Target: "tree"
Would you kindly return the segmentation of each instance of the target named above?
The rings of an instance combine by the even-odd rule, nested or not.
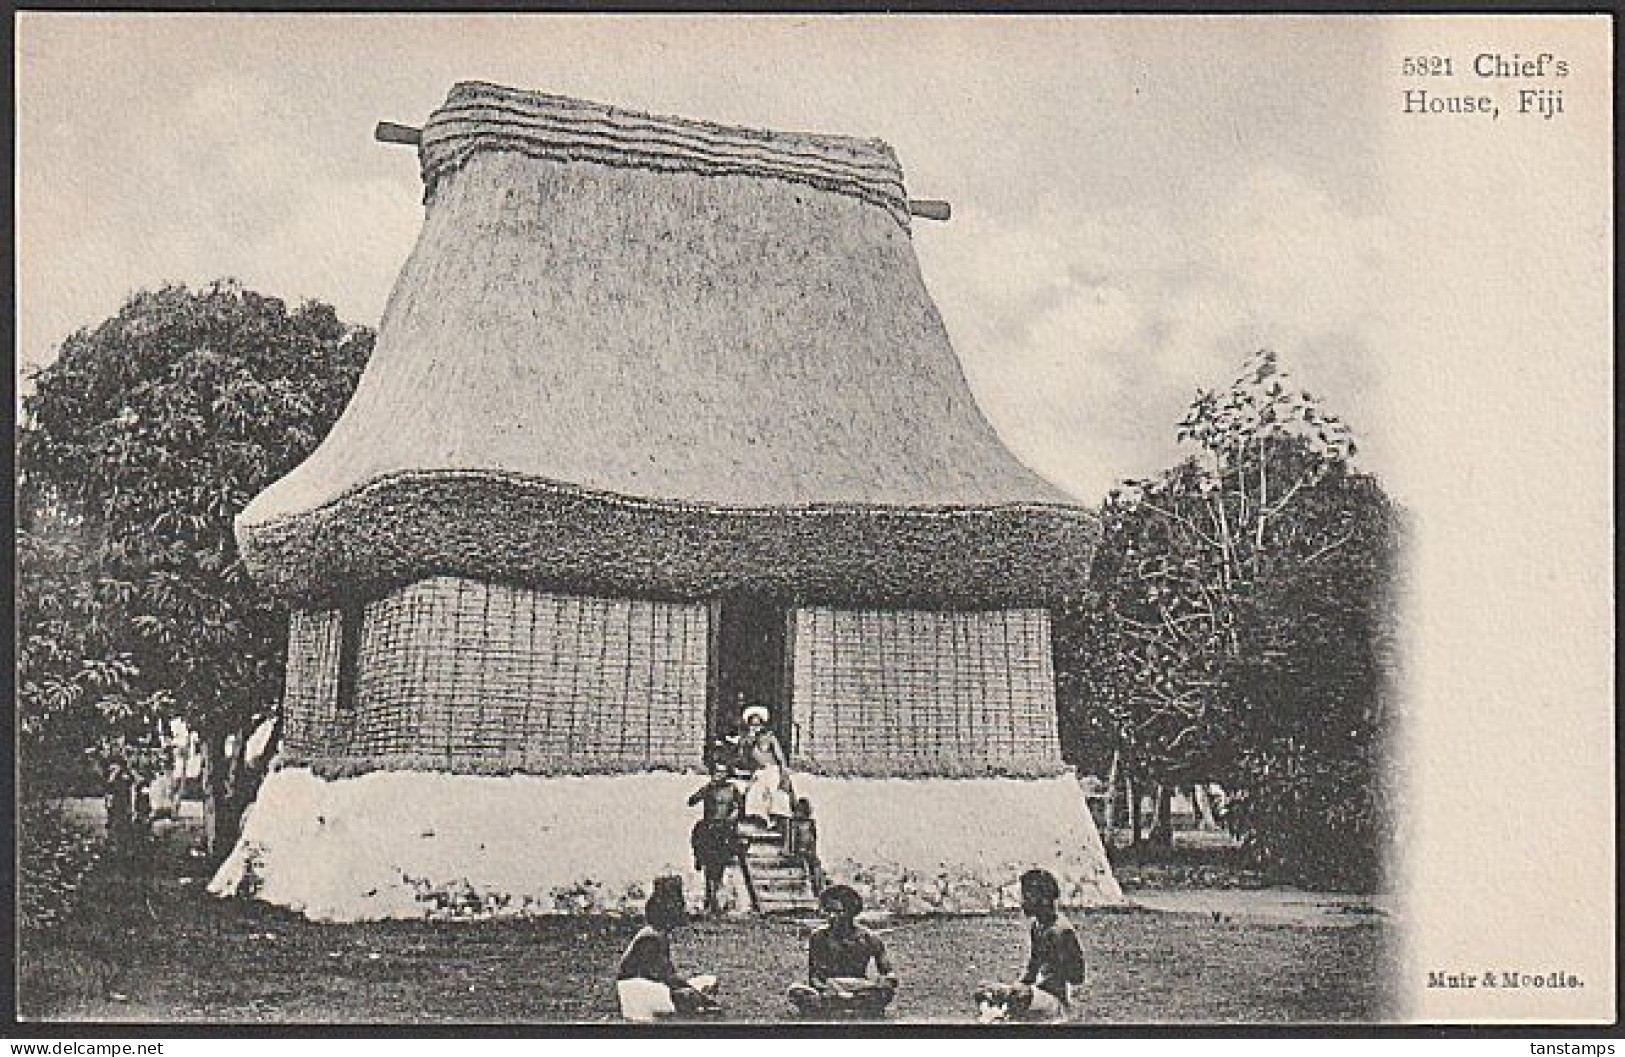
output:
[[[1233,669],[1231,690],[1242,721],[1241,750],[1235,759],[1230,823],[1259,861],[1309,881],[1367,888],[1377,884],[1396,810],[1389,766],[1393,716],[1394,633],[1398,617],[1394,588],[1402,529],[1397,509],[1370,476],[1339,471],[1308,493],[1298,523],[1315,531],[1303,545],[1315,560],[1274,562],[1263,570],[1242,630],[1244,660]]]
[[[50,758],[49,746],[77,742],[108,772],[148,778],[161,763],[162,724],[177,715],[199,734],[205,749],[211,851],[229,848],[243,803],[238,773],[246,736],[280,701],[287,615],[250,580],[236,547],[232,520],[254,495],[302,461],[326,434],[349,399],[372,348],[372,331],[343,324],[331,307],[312,301],[293,308],[227,281],[199,290],[175,286],[135,294],[109,321],[68,337],[54,361],[35,372],[18,436],[22,647],[18,705],[25,750]],[[234,737],[238,757],[228,761],[225,750]]]
[[[79,793],[93,787],[108,791],[108,828],[116,838],[128,835],[135,776],[153,768],[163,751],[159,718],[171,705],[163,690],[143,693],[135,684],[133,658],[109,638],[106,613],[94,578],[89,575],[77,526],[53,503],[26,512],[18,535],[16,597],[20,634],[17,649],[19,743],[27,748],[18,764],[24,791]]]
[[[1169,786],[1197,781],[1222,781],[1237,798],[1230,822],[1260,859],[1288,862],[1316,820],[1276,810],[1292,796],[1322,812],[1347,810],[1350,796],[1371,785],[1374,750],[1385,730],[1380,639],[1393,614],[1383,608],[1392,567],[1394,512],[1374,480],[1351,470],[1356,445],[1348,429],[1308,393],[1292,389],[1273,352],[1256,354],[1227,391],[1198,393],[1177,433],[1195,454],[1156,478],[1130,482],[1110,496],[1102,512],[1103,536],[1092,572],[1094,599],[1068,662],[1084,671],[1094,725],[1112,730],[1126,773]],[[1360,817],[1369,820],[1381,805],[1361,799]]]

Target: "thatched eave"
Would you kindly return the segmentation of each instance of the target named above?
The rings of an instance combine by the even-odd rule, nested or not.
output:
[[[573,594],[701,599],[746,591],[804,605],[863,605],[937,608],[1041,605],[1081,590],[1099,525],[1093,516],[1077,508],[1039,505],[936,509],[851,506],[725,508],[625,497],[502,473],[393,474],[307,512],[243,534],[244,554],[259,580],[278,594],[305,605],[331,604],[341,596],[379,596],[395,587],[439,575],[455,575]]]

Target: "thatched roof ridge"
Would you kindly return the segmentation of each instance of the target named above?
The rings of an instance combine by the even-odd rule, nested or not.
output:
[[[300,595],[348,580],[378,583],[424,572],[487,576],[492,565],[466,537],[481,518],[538,517],[550,530],[505,529],[510,578],[568,588],[556,570],[575,569],[581,585],[625,580],[593,566],[618,559],[582,534],[608,525],[650,589],[679,592],[735,581],[747,567],[766,586],[833,600],[841,583],[855,594],[902,597],[920,571],[996,587],[998,563],[1017,560],[1002,594],[1030,597],[1055,579],[1014,556],[1009,542],[1034,534],[1053,565],[1088,517],[1072,500],[1014,459],[978,410],[921,276],[907,227],[868,193],[886,182],[858,172],[862,164],[897,170],[889,150],[866,141],[752,132],[670,120],[672,134],[773,151],[773,173],[695,164],[654,165],[629,138],[601,147],[615,158],[561,150],[556,140],[515,137],[506,118],[473,121],[470,108],[514,107],[628,125],[625,111],[463,84],[424,129],[425,176],[434,181],[422,233],[386,308],[373,356],[347,409],[322,445],[302,465],[262,493],[238,519],[238,537],[256,575],[283,594]],[[833,561],[850,575],[821,577],[810,556],[829,557],[798,511],[812,511],[859,553]],[[842,188],[788,174],[798,152],[850,170]],[[701,568],[646,533],[674,524],[711,566]],[[923,554],[932,541],[966,551],[944,563]],[[1002,529],[985,540],[964,528],[987,516]],[[957,597],[966,584],[939,583],[922,589]],[[915,555],[901,564],[881,552],[891,546]],[[455,544],[424,535],[432,523]]]
[[[509,150],[555,161],[580,161],[665,172],[692,172],[707,175],[738,175],[785,180],[855,197],[887,210],[906,230],[909,216],[901,169],[890,147],[878,139],[767,131],[648,113],[542,93],[517,90],[481,82],[465,82],[455,85],[445,104],[427,121],[420,139],[420,157],[427,196],[431,196],[441,177],[481,150]]]

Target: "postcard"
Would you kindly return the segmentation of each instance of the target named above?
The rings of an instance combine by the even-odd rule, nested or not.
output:
[[[1617,1020],[1612,23],[1605,16],[784,16],[23,12],[16,20],[18,1017],[27,1031],[81,1024],[484,1026],[798,1024],[832,1032],[1001,1023],[1043,1032],[1131,1026],[1609,1025]]]

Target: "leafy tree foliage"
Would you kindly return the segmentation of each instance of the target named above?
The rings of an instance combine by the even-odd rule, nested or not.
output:
[[[223,281],[198,291],[175,285],[134,295],[112,319],[68,338],[53,362],[35,372],[19,435],[20,672],[18,706],[25,758],[60,759],[51,747],[67,745],[89,752],[106,776],[129,781],[151,776],[162,764],[162,725],[177,715],[200,733],[209,763],[211,800],[229,841],[241,804],[231,804],[231,769],[222,753],[231,735],[240,748],[253,725],[274,712],[280,696],[287,616],[250,580],[236,547],[232,520],[255,494],[303,460],[328,431],[352,392],[372,347],[372,332],[342,324],[331,307],[313,302],[294,307]]]
[[[17,876],[16,923],[21,930],[38,932],[55,928],[72,916],[83,900],[88,879],[102,858],[104,844],[66,814],[55,800],[31,799],[19,803],[15,818],[17,860],[25,866]]]
[[[1371,477],[1339,471],[1305,495],[1298,521],[1315,527],[1309,559],[1275,561],[1262,571],[1243,627],[1244,659],[1232,670],[1230,691],[1241,715],[1243,735],[1234,764],[1229,822],[1261,863],[1310,881],[1365,888],[1377,883],[1395,812],[1393,779],[1388,769],[1395,718],[1391,681],[1395,672],[1396,578],[1401,527],[1397,510]]]
[[[136,668],[130,654],[109,638],[101,588],[89,570],[79,526],[54,503],[32,510],[30,523],[20,528],[17,547],[18,666],[18,736],[28,750],[19,762],[27,787],[55,793],[80,793],[96,789],[118,769],[150,770],[161,751],[156,725],[148,720],[169,708],[168,695],[161,691],[142,694],[135,683]]]
[[[1233,794],[1227,821],[1260,861],[1313,880],[1369,885],[1374,878],[1390,810],[1380,761],[1389,724],[1386,694],[1396,513],[1376,481],[1351,469],[1356,444],[1347,428],[1308,393],[1292,389],[1272,352],[1257,353],[1228,391],[1199,393],[1178,430],[1196,454],[1155,478],[1127,483],[1106,502],[1089,606],[1072,623],[1061,666],[1077,670],[1089,692],[1064,728],[1107,731],[1129,774],[1166,785],[1218,780]]]

